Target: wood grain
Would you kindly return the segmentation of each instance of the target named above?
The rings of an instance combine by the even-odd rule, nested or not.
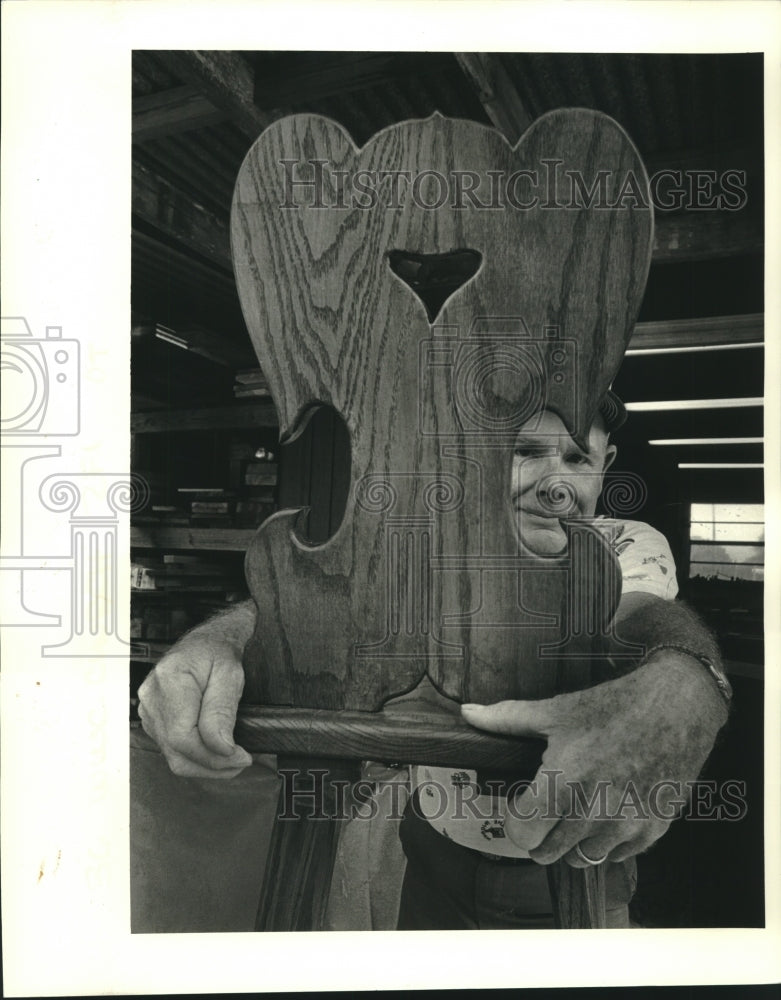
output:
[[[237,721],[236,740],[251,753],[296,753],[314,758],[370,759],[387,763],[424,764],[465,768],[486,768],[506,770],[517,775],[532,776],[539,766],[545,743],[541,740],[521,740],[480,732],[453,716],[431,713],[391,715],[385,712],[358,712],[252,706],[242,706]]]
[[[519,428],[543,407],[554,410],[581,445],[629,340],[650,263],[652,228],[645,171],[622,129],[604,115],[584,110],[552,112],[533,124],[514,149],[492,129],[439,116],[386,129],[358,151],[340,126],[312,115],[293,116],[268,128],[246,157],[235,189],[230,229],[234,266],[245,319],[279,414],[282,442],[296,439],[313,407],[325,403],[343,417],[351,440],[350,491],[344,517],[334,536],[317,546],[303,539],[300,511],[282,511],[265,521],[247,553],[246,572],[258,610],[256,630],[245,651],[246,702],[291,710],[248,708],[240,714],[237,737],[248,747],[336,760],[364,758],[535,770],[542,750],[539,741],[503,741],[436,715],[379,712],[384,703],[430,683],[438,697],[451,702],[541,697],[590,684],[599,676],[606,630],[621,592],[616,560],[597,531],[586,524],[568,524],[566,556],[543,560],[526,551],[517,536],[510,497],[513,444]],[[335,823],[278,824],[258,927],[321,927],[335,841]],[[418,264],[466,250],[479,257],[481,267],[436,311],[388,266],[401,252]],[[641,191],[639,203],[560,205],[550,185],[533,206],[509,198],[511,179],[560,176],[590,185],[605,172],[614,197],[630,174]],[[559,926],[604,924],[599,874],[556,870],[553,875]],[[498,211],[472,198],[434,198],[420,181],[442,185],[504,178],[506,202]],[[383,173],[412,181],[406,194],[376,185]],[[369,200],[354,198],[356,177],[375,178]],[[323,510],[312,521],[322,526],[331,518]]]
[[[360,763],[323,759],[315,764],[298,756],[280,756],[277,767],[283,776],[276,819],[269,848],[255,929],[259,931],[323,930],[331,882],[331,877],[340,829],[349,810],[350,798],[346,791],[359,777]]]
[[[562,929],[594,929],[606,927],[605,910],[605,877],[603,865],[579,869],[570,866],[562,860],[547,866],[548,881],[554,908],[555,927]]]
[[[253,703],[377,711],[388,698],[414,688],[427,674],[441,693],[457,701],[543,696],[587,682],[588,667],[574,655],[550,658],[540,652],[565,638],[574,575],[571,560],[539,560],[523,550],[516,537],[509,501],[512,446],[517,429],[542,403],[559,413],[572,434],[582,437],[623,355],[642,295],[650,257],[651,217],[644,208],[486,209],[465,199],[431,208],[432,192],[390,200],[387,187],[368,208],[349,196],[341,208],[334,177],[384,171],[478,177],[487,185],[492,171],[508,178],[520,170],[572,172],[590,184],[599,170],[608,169],[614,186],[629,172],[646,184],[639,156],[619,126],[601,114],[582,110],[553,112],[534,123],[515,149],[489,127],[435,117],[386,129],[359,151],[339,125],[312,115],[293,116],[268,128],[245,159],[234,194],[231,229],[234,266],[245,319],[279,413],[282,440],[294,438],[308,409],[320,402],[331,406],[345,419],[351,442],[351,488],[345,516],[335,536],[322,545],[309,545],[299,536],[296,511],[280,511],[262,526],[247,554],[247,578],[258,607],[258,627],[245,653],[246,698]],[[431,255],[472,248],[483,257],[480,271],[446,302],[432,327],[420,300],[387,266],[393,249]],[[295,164],[287,179],[313,181],[325,161],[320,201],[309,187],[287,188],[284,161]],[[595,542],[596,578],[611,577],[609,552]],[[597,593],[595,603],[609,612],[609,598]],[[579,648],[589,661],[589,642]]]

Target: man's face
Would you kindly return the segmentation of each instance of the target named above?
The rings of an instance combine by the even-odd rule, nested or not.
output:
[[[516,442],[513,460],[511,496],[520,538],[526,548],[539,555],[556,555],[565,548],[566,536],[560,520],[593,516],[602,486],[603,475],[615,457],[616,448],[608,443],[608,436],[599,417],[590,429],[587,452],[580,449],[568,434],[561,419],[551,411],[545,410],[530,419],[520,430]]]

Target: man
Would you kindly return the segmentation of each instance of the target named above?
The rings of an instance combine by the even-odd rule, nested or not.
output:
[[[472,820],[441,823],[442,816],[426,818],[424,796],[416,795],[402,822],[401,835],[407,857],[399,929],[501,928],[550,925],[550,907],[541,867],[561,858],[577,868],[609,861],[607,903],[611,926],[628,926],[627,905],[632,892],[632,865],[621,864],[652,845],[665,831],[685,800],[685,782],[696,779],[728,714],[729,686],[718,667],[718,651],[711,635],[685,606],[672,601],[677,591],[672,558],[664,538],[645,524],[595,519],[594,523],[614,546],[622,569],[623,591],[615,622],[622,639],[644,645],[647,655],[633,672],[586,690],[537,701],[504,702],[491,706],[462,706],[462,714],[473,726],[500,733],[548,738],[542,771],[500,819],[502,847],[482,842]],[[189,632],[162,660],[140,688],[140,713],[145,730],[156,740],[175,774],[231,778],[252,762],[250,755],[234,744],[232,734],[244,680],[240,655],[255,625],[255,606],[249,602]],[[594,518],[604,474],[617,454],[608,434],[626,417],[620,401],[609,393],[589,433],[587,450],[577,447],[557,414],[543,410],[520,429],[514,456],[512,498],[522,545],[542,557],[558,554],[565,544],[560,495],[571,496],[567,517]],[[606,789],[606,814],[571,813],[573,784],[589,799],[601,788]],[[416,769],[415,784],[430,780],[447,788],[450,772],[443,769]],[[630,785],[635,809],[622,808]],[[545,776],[561,776],[553,788]]]
[[[451,768],[417,768],[412,777],[419,790],[405,814],[400,833],[408,861],[399,924],[403,929],[484,927],[492,928],[552,926],[552,913],[544,870],[532,860],[544,839],[559,823],[552,801],[554,767],[548,766],[535,795],[525,794],[508,814],[501,798],[473,794],[480,784],[474,771],[457,773],[460,787],[453,788]],[[518,532],[525,548],[541,556],[559,555],[567,545],[561,518],[588,519],[602,533],[617,555],[622,575],[622,597],[615,623],[677,596],[674,562],[665,538],[646,524],[594,517],[605,474],[617,455],[615,446],[609,443],[609,432],[622,424],[626,413],[617,396],[609,393],[590,432],[585,452],[574,443],[558,416],[548,410],[534,416],[520,429],[515,445],[511,496]],[[623,848],[624,863],[608,865],[606,901],[608,927],[629,926],[628,907],[636,879],[635,864],[627,859]],[[523,725],[520,702],[491,709],[466,706],[462,712],[474,725],[516,735],[535,735]],[[600,860],[614,844],[603,835],[591,852],[580,845],[583,855]],[[536,810],[547,819],[519,821],[513,817],[532,814]],[[612,836],[634,835],[623,822]],[[572,864],[585,864],[574,850],[567,857]],[[471,788],[465,803],[465,783]]]

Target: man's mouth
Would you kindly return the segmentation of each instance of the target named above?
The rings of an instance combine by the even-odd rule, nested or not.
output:
[[[561,516],[548,511],[544,511],[517,506],[516,509],[517,513],[523,516],[529,516],[550,521],[558,522]]]

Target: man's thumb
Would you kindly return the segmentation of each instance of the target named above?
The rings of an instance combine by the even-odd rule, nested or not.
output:
[[[233,732],[235,721],[235,712],[231,713],[229,709],[222,709],[212,706],[206,712],[202,711],[198,727],[203,743],[213,752],[228,757],[235,754],[240,757],[248,763],[251,759],[248,754],[236,745],[233,736]]]
[[[548,699],[537,701],[503,701],[490,705],[462,704],[461,709],[463,718],[471,725],[484,730],[500,734],[522,737],[548,737],[552,720],[551,719]]]
[[[233,754],[246,755],[234,743],[233,734],[239,702],[243,686],[243,674],[239,671],[215,665],[203,696],[199,717],[198,728],[203,741],[209,749],[216,753],[226,756]]]

